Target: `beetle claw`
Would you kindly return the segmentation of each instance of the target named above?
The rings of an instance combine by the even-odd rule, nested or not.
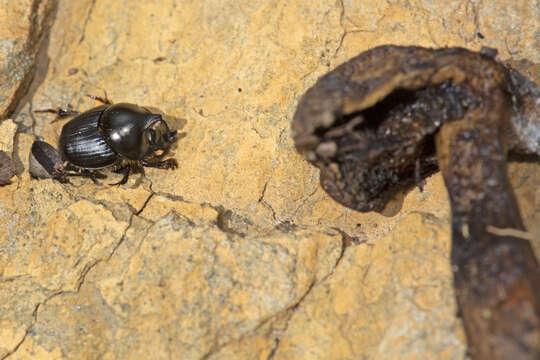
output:
[[[169,169],[173,170],[178,168],[178,163],[176,159],[168,159],[164,161],[166,164],[165,169]]]

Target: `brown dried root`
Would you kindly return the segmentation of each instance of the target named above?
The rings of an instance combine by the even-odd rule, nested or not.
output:
[[[540,359],[540,270],[529,243],[522,235],[526,232],[506,174],[506,155],[509,147],[524,153],[540,154],[540,117],[538,111],[540,92],[538,86],[495,60],[496,51],[489,48],[477,53],[460,48],[430,49],[418,47],[381,46],[363,53],[322,77],[300,100],[292,127],[296,148],[321,170],[321,185],[332,198],[346,206],[361,211],[381,210],[397,189],[417,183],[419,177],[424,177],[440,168],[450,196],[452,215],[452,261],[458,305],[462,314],[471,356],[475,359]],[[499,232],[492,229],[512,229],[514,232]]]

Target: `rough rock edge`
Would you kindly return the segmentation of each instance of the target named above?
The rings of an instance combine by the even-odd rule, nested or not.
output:
[[[52,0],[43,3],[41,0],[33,0],[31,7],[31,11],[30,15],[31,21],[28,40],[24,46],[23,52],[28,52],[30,57],[30,65],[18,87],[11,96],[11,102],[6,105],[4,112],[0,115],[0,119],[5,119],[17,108],[20,102],[26,95],[34,79],[39,53],[44,50],[43,47],[47,42],[43,40],[47,38],[54,23],[56,11],[58,7],[58,0]],[[13,71],[9,65],[4,70],[7,77]],[[40,17],[40,4],[44,4],[43,12]]]

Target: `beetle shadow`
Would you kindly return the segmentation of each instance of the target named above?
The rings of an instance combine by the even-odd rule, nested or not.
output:
[[[164,120],[168,125],[170,129],[174,131],[175,130],[177,131],[177,135],[175,143],[172,145],[171,150],[175,150],[178,145],[179,141],[187,136],[187,132],[180,131],[185,127],[186,123],[187,125],[187,120],[184,118],[176,117],[166,114],[162,113],[162,116]]]

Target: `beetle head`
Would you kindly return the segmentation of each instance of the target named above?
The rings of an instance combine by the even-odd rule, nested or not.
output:
[[[176,138],[176,131],[170,131],[167,124],[162,118],[160,114],[155,114],[146,109],[133,104],[122,103],[112,105],[105,110],[101,116],[98,125],[99,130],[107,143],[115,152],[122,156],[132,160],[140,160],[150,155],[154,152],[161,149],[166,150]]]
[[[166,122],[158,115],[150,125],[146,128],[145,133],[147,139],[149,144],[150,152],[153,152],[159,150],[165,150],[169,148],[172,143],[176,140],[177,136],[177,130],[171,132]]]

